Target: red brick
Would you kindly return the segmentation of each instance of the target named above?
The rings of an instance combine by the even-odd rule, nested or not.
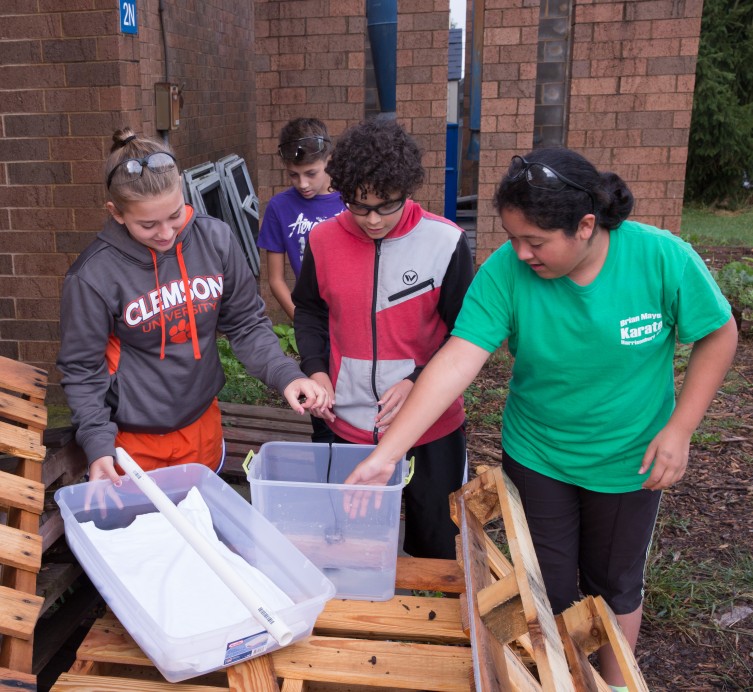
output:
[[[6,297],[39,298],[48,298],[57,294],[58,287],[58,283],[57,279],[50,277],[0,277],[0,295]],[[3,331],[1,338],[9,338],[7,332]],[[16,336],[11,338],[20,338]]]
[[[50,87],[61,87],[65,85],[65,77],[64,68],[59,65],[17,65],[13,66],[0,66],[0,89],[16,89],[20,85],[28,89]]]
[[[69,185],[57,186],[53,188],[53,206],[58,207],[69,208],[99,206],[105,203],[105,194],[104,185],[98,184],[91,184],[89,185]]]
[[[60,334],[59,323],[55,321],[8,320],[0,321],[0,339],[6,340],[31,341],[50,341],[60,339]]]
[[[41,61],[41,51],[38,41],[2,41],[0,44],[0,65],[8,65],[19,64],[24,65],[32,63],[37,63]]]
[[[45,62],[54,63],[86,61],[92,61],[96,59],[97,55],[97,46],[95,38],[83,38],[79,39],[51,40],[42,41],[42,47]]]
[[[0,161],[41,161],[49,159],[49,147],[48,140],[44,139],[0,139]]]
[[[79,86],[101,86],[118,85],[122,83],[126,66],[124,63],[114,62],[90,62],[88,63],[73,63],[65,65],[66,82],[68,86],[76,87]]]
[[[692,18],[690,19],[679,19],[655,20],[651,22],[651,30],[650,37],[656,39],[691,37],[695,37],[699,35],[700,18]]]
[[[39,253],[37,254],[17,254],[13,256],[14,275],[19,276],[51,276],[58,277],[64,275],[70,264],[64,255],[48,253],[47,254]]]
[[[94,232],[73,232],[65,231],[56,233],[57,251],[77,255],[81,253],[95,239],[96,235]],[[104,216],[100,213],[102,220],[95,228],[98,233],[103,228]]]
[[[28,185],[63,184],[71,182],[71,171],[69,163],[44,161],[46,162],[34,162],[12,163],[8,164],[8,183],[15,185]]]
[[[116,7],[109,11],[73,12],[66,12],[61,15],[63,35],[69,37],[79,37],[90,36],[97,37],[110,35],[115,38],[119,31],[119,14]]]
[[[12,40],[27,39],[49,38],[61,35],[60,15],[41,14],[23,15],[14,15],[4,14],[0,23],[0,39],[8,39]]]
[[[70,134],[75,137],[84,137],[93,133],[99,136],[106,133],[111,135],[114,131],[126,125],[130,125],[135,131],[139,132],[139,123],[127,112],[105,112],[103,113],[72,113],[70,116]]]

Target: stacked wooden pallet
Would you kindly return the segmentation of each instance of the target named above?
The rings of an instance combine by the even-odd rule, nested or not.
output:
[[[254,692],[362,692],[416,690],[495,692],[499,690],[606,690],[610,689],[588,661],[588,654],[608,642],[614,647],[630,690],[648,690],[634,658],[608,606],[600,599],[584,599],[558,618],[551,613],[517,492],[498,468],[480,475],[450,498],[454,518],[460,529],[457,561],[398,558],[397,588],[418,590],[429,595],[399,595],[388,602],[330,601],[316,623],[313,636],[271,653],[183,684],[167,684],[111,613],[97,622],[81,645],[75,665],[52,688],[54,692],[73,690],[121,690],[195,692],[226,690]],[[512,561],[506,559],[484,531],[484,523],[502,517]]]
[[[44,503],[44,486],[42,482],[42,464],[46,452],[41,440],[48,417],[44,402],[48,375],[44,371],[0,356],[0,453],[10,462],[0,474],[0,511],[5,519],[0,526],[0,564],[2,568],[0,591],[0,633],[2,637],[0,648],[0,687],[11,689],[35,689],[36,680],[32,672],[33,638],[34,630],[43,602],[42,598],[36,595],[37,575],[40,569],[43,549],[39,526]]]

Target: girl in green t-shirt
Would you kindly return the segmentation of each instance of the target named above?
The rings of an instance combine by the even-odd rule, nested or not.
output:
[[[691,435],[702,419],[730,365],[736,349],[737,330],[728,305],[701,259],[688,244],[666,231],[628,220],[635,200],[619,175],[600,172],[582,156],[566,148],[545,148],[514,157],[495,194],[494,203],[509,239],[479,270],[467,294],[450,339],[425,368],[405,404],[375,450],[345,482],[384,484],[407,449],[472,381],[490,355],[506,340],[515,360],[504,415],[503,468],[519,490],[549,598],[555,614],[567,608],[581,594],[602,595],[614,611],[630,644],[635,647],[642,616],[643,572],[662,490],[680,481],[686,470]],[[694,344],[681,393],[674,401],[673,349],[677,340]],[[603,680],[618,689],[625,684],[611,646],[598,652]],[[354,516],[370,498],[361,490],[346,499]]]

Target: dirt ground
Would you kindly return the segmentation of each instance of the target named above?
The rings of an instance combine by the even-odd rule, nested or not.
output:
[[[649,562],[645,617],[635,655],[651,690],[753,690],[753,511],[753,328],[745,321],[733,367],[695,438],[685,479],[665,493]],[[469,457],[472,467],[480,464],[495,465],[501,460],[498,421],[499,398],[487,395],[506,385],[509,378],[509,362],[489,362],[475,383],[480,396],[467,407],[469,414]],[[709,248],[700,253],[715,267],[743,254],[742,250],[731,248]]]

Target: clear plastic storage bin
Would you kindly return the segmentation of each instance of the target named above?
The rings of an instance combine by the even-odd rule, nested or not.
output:
[[[405,457],[396,467],[392,477],[385,486],[364,486],[372,495],[367,514],[351,520],[343,508],[344,492],[353,490],[356,486],[344,484],[344,480],[375,447],[371,445],[271,442],[263,444],[250,463],[247,476],[250,484],[252,504],[270,521],[320,569],[335,584],[337,598],[364,600],[388,600],[394,596],[402,490],[408,468]],[[377,495],[381,496],[381,506],[377,509],[373,501]]]
[[[192,636],[171,636],[142,605],[138,593],[132,593],[108,564],[82,527],[85,522],[94,521],[98,528],[107,530],[125,528],[139,515],[158,511],[136,485],[126,476],[120,488],[111,487],[105,497],[106,516],[102,518],[96,500],[91,511],[84,510],[87,491],[93,485],[111,486],[109,480],[63,487],[54,494],[64,521],[67,541],[85,571],[111,609],[144,652],[168,681],[176,682],[221,668],[280,648],[279,644],[248,613],[248,618],[227,627],[221,627]],[[174,503],[182,501],[193,487],[197,487],[210,511],[213,526],[219,540],[248,563],[262,572],[290,597],[294,605],[277,611],[278,617],[291,628],[294,642],[309,635],[326,602],[336,594],[333,584],[255,508],[207,467],[195,463],[148,472],[149,476]],[[118,497],[125,507],[118,509],[113,497]],[[162,574],[155,572],[152,577],[158,581]]]

